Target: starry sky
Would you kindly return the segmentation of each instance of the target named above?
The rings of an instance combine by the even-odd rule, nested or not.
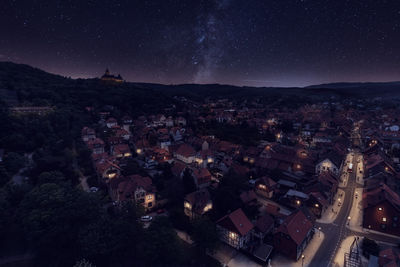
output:
[[[141,0],[2,0],[0,10],[0,61],[9,61],[28,64],[48,71],[66,76],[87,78],[101,76],[107,66],[112,73],[122,75],[125,80],[136,82],[150,82],[170,84],[189,83],[216,83],[257,86],[303,86],[322,83],[349,81],[389,81],[400,80],[400,0]]]

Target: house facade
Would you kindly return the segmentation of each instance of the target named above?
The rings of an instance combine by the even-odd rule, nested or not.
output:
[[[301,210],[297,210],[287,217],[284,221],[278,228],[274,234],[274,246],[276,250],[288,257],[296,261],[300,258],[303,252],[308,244],[312,238],[314,233],[313,228],[313,224]]]
[[[246,248],[251,240],[252,234],[254,230],[254,226],[241,209],[238,209],[233,212],[223,217],[217,221],[217,228],[220,240],[225,243],[237,249]]]

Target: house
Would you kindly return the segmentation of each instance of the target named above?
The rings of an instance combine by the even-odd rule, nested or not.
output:
[[[209,192],[205,189],[201,189],[203,190],[196,191],[189,194],[185,196],[184,201],[184,211],[185,215],[189,217],[190,219],[194,219],[200,217],[208,211],[212,209],[213,205]]]
[[[130,138],[130,134],[128,130],[122,129],[117,129],[115,135],[117,137],[126,141],[128,141]]]
[[[309,193],[309,199],[305,202],[308,202],[306,204],[307,206],[310,210],[317,218],[321,218],[322,215],[325,211],[329,205],[329,202],[327,198],[321,192],[317,191],[318,192],[313,192]]]
[[[172,118],[173,117],[168,117],[165,122],[165,126],[168,127],[173,127],[174,126],[174,122]]]
[[[171,127],[170,134],[175,142],[181,141],[183,139],[184,129],[180,129],[179,127],[173,127],[172,129]]]
[[[254,226],[248,218],[244,213],[242,209],[239,208],[233,212],[223,217],[216,222],[218,232],[220,240],[237,249],[246,248],[250,242],[254,227]]]
[[[377,153],[379,154],[374,154],[367,157],[365,167],[365,177],[371,177],[382,173],[386,173],[392,175],[396,175],[397,171],[392,161],[387,158],[383,153]]]
[[[313,228],[313,224],[301,210],[297,210],[287,217],[283,222],[278,228],[274,234],[274,248],[281,253],[292,259],[297,261],[300,257],[308,244],[312,238],[314,233]]]
[[[120,201],[134,200],[138,204],[142,205],[147,211],[153,209],[156,205],[155,187],[152,184],[151,178],[138,175],[132,175],[127,177],[120,177],[111,181],[109,186],[110,194],[111,198],[115,201],[122,202]]]
[[[331,172],[337,176],[341,175],[340,174],[343,159],[342,158],[339,154],[333,151],[324,157],[322,157],[322,160],[318,162],[318,163],[315,168],[315,173],[318,174],[323,173],[321,172],[326,172],[330,171]]]
[[[280,203],[283,205],[296,209],[302,206],[308,201],[309,197],[308,195],[300,191],[295,190],[293,189],[289,189],[283,197],[283,198],[280,199]]]
[[[212,177],[211,173],[209,172],[207,168],[203,168],[197,169],[197,168],[192,170],[192,173],[194,180],[195,183],[198,188],[203,188],[209,186],[211,181]]]
[[[107,119],[106,124],[107,128],[116,128],[114,127],[118,126],[117,120],[116,119],[111,117],[112,118]]]
[[[183,176],[183,174],[186,168],[186,165],[184,163],[177,161],[176,160],[171,168],[171,171],[174,176],[178,178],[182,178]]]
[[[186,119],[182,117],[178,117],[176,120],[176,124],[182,126],[186,126]]]
[[[100,154],[104,153],[104,145],[105,147],[104,141],[99,138],[95,138],[95,139],[88,140],[87,144],[88,148],[92,150],[93,154]]]
[[[255,186],[255,191],[257,194],[269,199],[271,199],[273,196],[274,190],[275,190],[277,185],[275,181],[273,181],[270,177],[264,176],[257,180]]]
[[[393,247],[391,247],[380,251],[379,256],[378,263],[379,267],[395,267],[400,266],[400,251],[397,249]]]
[[[121,170],[119,166],[110,160],[106,158],[102,158],[94,162],[95,169],[98,175],[98,177],[107,182],[111,179],[113,179],[119,177]]]
[[[272,216],[267,213],[265,213],[265,214],[258,218],[255,224],[254,235],[254,236],[258,237],[261,241],[265,238],[265,236],[273,231],[274,225],[274,220]]]
[[[95,130],[91,128],[87,127],[84,127],[82,130],[81,135],[82,139],[84,142],[88,142],[90,140],[94,140],[96,137]]]
[[[240,198],[243,204],[248,205],[253,205],[257,204],[257,196],[253,190],[247,190],[249,191],[245,191],[240,194]]]
[[[363,193],[363,227],[377,231],[382,232],[389,234],[400,236],[400,197],[385,184],[382,183],[377,187]]]
[[[131,150],[127,144],[118,144],[111,147],[111,149],[112,155],[118,158],[124,158],[132,156]]]
[[[195,161],[196,152],[190,145],[186,144],[181,144],[183,145],[180,145],[175,153],[175,157],[179,160],[185,163],[189,164]]]

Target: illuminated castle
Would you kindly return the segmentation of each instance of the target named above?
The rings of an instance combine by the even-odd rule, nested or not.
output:
[[[111,82],[122,83],[123,81],[123,80],[120,74],[117,75],[119,76],[117,76],[110,74],[109,70],[107,68],[105,72],[105,73],[101,78],[101,80],[107,82]]]

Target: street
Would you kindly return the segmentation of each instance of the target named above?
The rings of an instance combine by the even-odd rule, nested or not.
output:
[[[345,161],[350,158],[350,162],[344,165],[341,176],[345,178],[340,188],[343,190],[346,197],[343,199],[342,206],[333,223],[316,222],[316,228],[321,227],[325,237],[322,243],[309,266],[335,266],[335,258],[339,252],[340,246],[343,240],[350,236],[357,236],[370,238],[378,242],[383,242],[397,244],[399,239],[395,237],[382,234],[363,231],[362,226],[354,227],[349,228],[351,220],[358,220],[354,222],[359,224],[362,220],[362,214],[358,214],[361,218],[352,218],[351,214],[355,212],[360,212],[359,206],[359,201],[362,197],[364,168],[363,163],[363,155],[357,150],[351,150],[347,156]],[[359,133],[353,133],[357,138],[353,141],[355,146],[360,146],[361,142]],[[348,172],[349,163],[352,163],[354,167],[352,171]],[[358,126],[354,130],[359,131]]]

